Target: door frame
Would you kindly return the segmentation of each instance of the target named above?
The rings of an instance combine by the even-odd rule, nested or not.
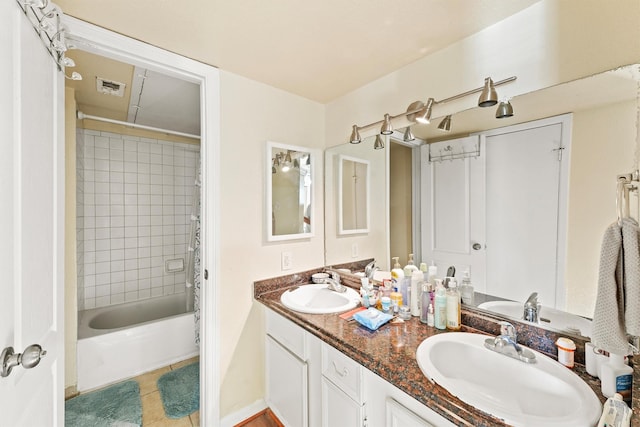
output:
[[[108,30],[65,15],[63,21],[69,29],[67,38],[80,49],[127,63],[137,64],[152,70],[200,85],[202,184],[202,269],[208,272],[201,275],[204,279],[201,290],[200,345],[200,417],[202,425],[218,425],[220,420],[219,403],[220,389],[219,366],[219,324],[217,304],[217,285],[219,281],[219,237],[220,163],[220,81],[219,70],[213,67]]]

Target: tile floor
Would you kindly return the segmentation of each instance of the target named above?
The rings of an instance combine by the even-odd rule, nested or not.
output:
[[[141,375],[132,379],[138,380],[142,404],[142,425],[145,427],[197,427],[200,425],[199,414],[199,410],[187,416],[179,419],[172,419],[166,418],[157,386],[157,379],[164,374],[170,371],[198,361],[199,357],[195,357]]]

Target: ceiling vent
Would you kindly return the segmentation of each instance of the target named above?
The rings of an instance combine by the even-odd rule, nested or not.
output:
[[[97,76],[96,81],[96,86],[99,93],[123,97],[126,84],[124,83],[114,81],[105,79]]]

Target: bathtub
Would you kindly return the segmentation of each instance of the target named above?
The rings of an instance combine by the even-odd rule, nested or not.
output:
[[[194,342],[194,323],[193,312],[186,312],[186,295],[182,293],[135,302],[81,311],[78,317],[78,340],[77,349],[78,391],[86,391],[141,374],[197,355],[200,351]]]

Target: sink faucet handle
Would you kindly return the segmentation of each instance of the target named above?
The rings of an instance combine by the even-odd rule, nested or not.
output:
[[[515,327],[510,323],[505,321],[501,321],[500,324],[500,335],[509,337],[516,341],[516,336],[517,338]]]

